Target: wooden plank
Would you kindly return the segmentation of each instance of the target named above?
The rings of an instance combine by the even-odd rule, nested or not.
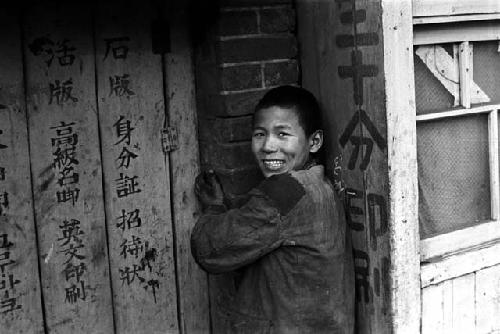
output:
[[[98,127],[96,110],[94,54],[92,35],[91,16],[87,3],[73,6],[58,3],[30,7],[25,19],[25,36],[26,72],[31,160],[34,189],[36,219],[38,231],[42,284],[46,315],[46,327],[52,333],[113,333],[113,323],[104,214]]]
[[[419,122],[432,120],[436,120],[445,118],[470,115],[474,114],[487,113],[500,108],[500,105],[495,104],[493,105],[486,105],[475,107],[468,109],[458,109],[446,111],[435,113],[424,114],[416,116],[416,121]]]
[[[427,261],[432,261],[433,258],[442,257],[473,248],[476,248],[482,244],[494,242],[500,240],[500,223],[497,221],[493,221],[484,223],[471,227],[436,236],[431,238],[424,239],[420,241],[420,258],[422,262]]]
[[[476,333],[496,333],[500,332],[500,317],[498,316],[500,313],[500,266],[499,265],[493,267],[484,269],[477,272],[475,285],[476,289],[476,323],[477,329]]]
[[[457,22],[480,21],[492,20],[496,20],[500,19],[500,13],[495,13],[493,14],[472,14],[449,16],[447,15],[443,16],[421,17],[413,17],[413,25],[426,24],[446,23]]]
[[[498,255],[500,251],[500,243],[496,242],[491,243],[493,244],[483,245],[482,248],[470,250],[440,259],[435,259],[434,262],[423,263],[421,267],[421,285],[424,287],[467,274],[489,267],[496,265],[500,262],[500,258]]]
[[[177,275],[178,283],[180,327],[181,333],[210,333],[210,318],[207,274],[195,263],[191,254],[190,239],[191,231],[196,221],[199,208],[194,192],[194,180],[200,171],[197,132],[194,78],[194,70],[192,66],[192,51],[189,40],[186,12],[186,2],[180,2],[178,8],[173,8],[174,16],[170,12],[171,32],[170,39],[171,43],[170,52],[165,55],[165,64],[166,70],[165,77],[167,97],[169,95],[168,113],[169,125],[175,127],[178,132],[178,149],[170,153],[170,160],[172,172],[172,197],[175,228],[177,262]]]
[[[422,324],[421,334],[442,334],[444,326],[444,290],[450,282],[444,282],[439,284],[430,286],[422,289],[422,316],[421,320]]]
[[[500,22],[496,21],[487,21],[485,22],[460,22],[447,24],[433,25],[419,25],[414,27],[413,44],[415,45],[436,44],[467,41],[479,41],[496,40],[500,39]]]
[[[459,75],[460,97],[460,102],[462,106],[468,109],[471,105],[471,89],[472,75],[471,66],[472,62],[471,51],[469,47],[469,43],[470,42],[466,41],[459,44]]]
[[[21,36],[16,14],[8,11],[0,11],[0,172],[0,330],[3,334],[16,333],[44,333],[41,300],[35,225],[32,198],[26,113],[25,104],[21,47]]]
[[[489,148],[489,159],[490,181],[491,205],[491,218],[498,221],[500,216],[500,196],[499,192],[500,188],[499,162],[498,125],[498,110],[493,110],[488,117],[488,126]]]
[[[414,72],[413,61],[411,10],[411,0],[394,2],[392,0],[381,1],[384,55],[385,109],[387,126],[387,148],[389,191],[388,217],[391,266],[391,325],[393,333],[418,333],[420,329],[420,278],[418,206],[416,121],[414,77],[410,74]],[[401,75],[402,71],[411,75]]]
[[[151,24],[154,10],[146,3],[129,3],[124,7],[118,2],[109,1],[98,4],[95,31],[99,115],[106,201],[106,208],[116,333],[153,333],[178,331],[177,310],[177,294],[175,280],[174,244],[172,230],[169,170],[169,163],[162,152],[160,132],[165,123],[165,116],[161,56],[152,53]]]
[[[484,0],[480,1],[476,0],[442,0],[438,1],[434,0],[413,0],[412,3],[413,16],[430,16],[453,15],[458,15],[482,13],[500,13],[500,4],[495,0]]]
[[[448,329],[448,332],[457,333],[475,333],[476,326],[475,322],[476,318],[475,295],[475,274],[471,273],[451,280],[452,284],[452,292],[451,301],[452,305],[451,309],[452,317],[451,325]],[[480,312],[482,310],[476,310]]]

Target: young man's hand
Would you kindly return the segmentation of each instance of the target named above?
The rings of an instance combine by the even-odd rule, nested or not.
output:
[[[195,184],[195,192],[204,210],[212,206],[224,206],[224,195],[221,184],[217,176],[214,171],[210,170],[210,171],[201,173],[196,177]]]

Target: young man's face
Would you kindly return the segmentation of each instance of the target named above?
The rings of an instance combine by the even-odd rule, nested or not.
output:
[[[290,109],[275,106],[257,111],[254,117],[254,123],[252,141],[252,151],[262,172],[266,178],[276,174],[280,174],[303,168],[309,158],[310,152],[316,152],[319,148],[314,145],[313,134],[309,139],[299,121],[298,116],[294,110]]]

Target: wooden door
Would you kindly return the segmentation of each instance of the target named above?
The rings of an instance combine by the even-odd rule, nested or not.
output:
[[[0,50],[0,248],[0,333],[197,333],[209,331],[207,277],[194,263],[189,251],[189,233],[194,223],[197,209],[191,183],[198,171],[198,163],[191,56],[184,13],[177,8],[135,2],[107,1],[99,5],[50,3],[27,7],[21,11],[2,11]]]
[[[499,51],[500,25],[500,5],[494,1],[471,2],[467,1],[443,2],[439,4],[429,1],[414,1],[414,53],[417,120],[417,142],[419,193],[419,212],[421,247],[422,333],[495,333],[500,331],[500,224],[498,112],[500,108],[500,55]]]

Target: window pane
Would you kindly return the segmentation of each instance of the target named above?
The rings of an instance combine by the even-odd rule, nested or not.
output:
[[[427,122],[417,123],[417,151],[419,182],[419,211],[420,233],[422,239],[471,226],[490,219],[490,195],[488,149],[488,126],[487,115],[481,114]]]
[[[486,42],[473,42],[473,80],[486,95],[491,99],[490,103],[500,103],[500,64],[499,41],[488,41]]]
[[[428,46],[423,46],[415,47],[414,58],[415,87],[416,97],[416,105],[417,115],[449,110],[453,108],[454,104],[454,97],[437,78],[432,72],[429,67],[430,67],[437,73],[441,73],[444,80],[453,81],[453,78],[449,79],[449,75],[446,71],[453,61],[453,44],[448,44],[436,45],[435,48]],[[430,53],[430,55],[423,58],[434,58],[426,65],[422,59],[423,53]],[[424,48],[430,51],[423,52]]]

